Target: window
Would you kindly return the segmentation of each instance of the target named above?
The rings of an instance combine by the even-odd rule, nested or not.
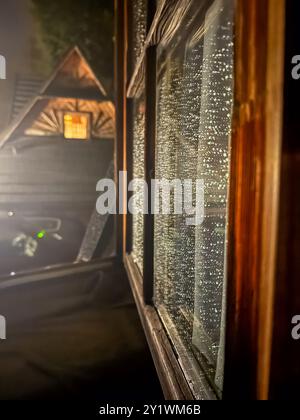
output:
[[[272,314],[282,300],[278,286],[278,256],[282,255],[280,272],[287,274],[289,270],[281,270],[287,261],[284,245],[277,244],[278,225],[282,226],[282,219],[277,216],[285,197],[279,183],[286,177],[282,167],[282,142],[292,137],[283,112],[285,100],[283,65],[286,45],[284,10],[286,6],[284,0],[271,8],[263,2],[237,2],[230,0],[148,0],[148,16],[147,35],[138,61],[124,75],[128,98],[140,98],[145,104],[145,125],[138,136],[144,153],[138,154],[132,143],[133,127],[129,123],[124,141],[124,156],[132,178],[134,160],[141,165],[148,187],[148,209],[157,211],[157,194],[160,200],[159,213],[145,215],[140,249],[144,271],[141,276],[137,268],[136,250],[132,254],[131,216],[126,218],[124,261],[165,394],[175,399],[243,398],[266,398],[281,389],[277,384],[279,376],[290,382],[287,375],[278,374],[276,344],[285,333],[273,335]],[[189,208],[178,214],[178,180],[200,180],[204,186],[200,213],[203,218],[196,226],[185,223],[191,216]],[[117,40],[130,51],[134,44],[129,34],[134,31],[132,13],[127,13],[120,7],[123,17],[120,22],[124,28]],[[138,118],[139,104],[128,99],[126,109],[127,122]],[[163,200],[157,193],[158,182],[149,184],[153,177],[160,182],[160,191],[168,190]],[[145,71],[146,78],[142,96],[129,93],[138,91]],[[162,214],[170,204],[171,214]],[[294,377],[294,369],[288,369],[290,376]],[[286,395],[293,393],[293,384]],[[271,46],[275,53],[267,54]]]
[[[145,92],[144,73],[140,85],[133,95],[133,109],[132,134],[132,148],[133,152],[132,171],[132,175],[133,179],[145,179],[144,159],[145,147],[144,135],[145,125]],[[131,3],[132,22],[133,20],[131,39],[132,41],[130,55],[130,67],[134,69],[141,53],[146,38],[147,20],[147,0],[139,0]],[[141,273],[143,272],[143,255],[144,233],[144,226],[143,203],[134,196],[133,199],[133,205],[136,210],[132,217],[132,256]]]
[[[187,22],[183,23],[171,40],[158,46],[157,114],[155,171],[157,179],[190,179],[194,182],[198,179],[204,180],[204,221],[195,227],[187,224],[185,214],[155,215],[154,224],[154,300],[162,320],[183,362],[185,370],[196,390],[200,371],[204,372],[217,393],[221,395],[223,376],[224,333],[226,277],[225,273],[227,202],[230,150],[230,135],[233,94],[233,1],[217,0],[204,12],[199,12],[198,1],[194,1]],[[200,365],[202,370],[191,368],[196,362]]]
[[[144,158],[144,138],[145,116],[145,98],[143,92],[140,97],[134,99],[133,107],[134,109],[133,134],[133,179],[145,179]],[[132,237],[132,255],[141,273],[143,272],[143,255],[144,233],[144,225],[143,204],[141,200],[137,199],[138,195],[133,195],[133,205],[136,210],[136,213],[132,215],[133,236]]]
[[[85,140],[89,139],[90,118],[89,114],[83,113],[68,112],[64,114],[64,137],[67,139],[80,139]]]

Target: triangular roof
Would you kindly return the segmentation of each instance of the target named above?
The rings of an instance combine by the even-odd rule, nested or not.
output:
[[[33,122],[47,107],[53,100],[58,99],[83,102],[85,101],[90,102],[96,121],[98,133],[104,126],[101,121],[105,121],[105,132],[107,133],[104,137],[111,136],[112,130],[114,126],[114,105],[109,99],[103,86],[77,46],[69,50],[60,63],[35,97],[30,102],[27,106],[6,130],[0,139],[0,149],[11,139],[23,135],[25,129],[30,127]]]
[[[79,48],[76,46],[70,49],[46,83],[41,92],[42,96],[51,96],[70,97],[84,99],[95,99],[100,100],[107,96],[107,94],[103,86],[93,71],[91,67],[83,55]]]

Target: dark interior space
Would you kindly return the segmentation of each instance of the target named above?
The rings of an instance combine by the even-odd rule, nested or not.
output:
[[[101,270],[82,274],[74,274],[61,278],[52,278],[36,282],[31,281],[20,284],[16,287],[5,282],[1,284],[0,304],[2,312],[8,319],[8,339],[1,343],[0,352],[0,391],[1,399],[35,400],[40,399],[91,399],[102,400],[121,399],[136,400],[148,398],[152,400],[162,399],[161,390],[128,283],[123,268],[110,263]]]

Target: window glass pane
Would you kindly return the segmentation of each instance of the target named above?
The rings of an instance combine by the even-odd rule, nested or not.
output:
[[[144,162],[144,136],[145,114],[145,101],[144,90],[140,97],[134,99],[134,103],[133,140],[133,179],[136,180],[145,178]],[[133,231],[132,244],[132,256],[138,267],[141,272],[143,271],[143,258],[144,226],[143,203],[140,199],[140,194],[133,194],[132,203],[136,214],[132,214]]]
[[[132,34],[132,50],[131,54],[132,54],[133,65],[137,65],[136,64],[141,53],[143,48],[144,42],[146,38],[147,32],[146,34],[147,28],[147,0],[135,0],[131,2],[132,16],[132,22],[133,20],[132,29],[133,33]]]
[[[65,113],[64,116],[64,137],[68,139],[88,139],[89,119],[89,115],[87,114],[73,113]]]
[[[232,40],[233,0],[216,0],[206,11],[204,15],[197,16],[198,2],[194,1],[190,16],[195,16],[195,22],[187,32],[184,21],[171,46],[159,46],[157,106],[156,178],[191,180],[195,186],[197,179],[204,181],[204,219],[201,224],[191,225],[184,208],[183,214],[155,215],[155,254],[154,259],[155,281],[155,303],[183,362],[184,367],[196,391],[200,381],[200,370],[190,368],[197,361],[217,392],[221,392],[223,375],[224,327],[224,317],[225,281],[227,193],[228,187],[233,78],[233,44]],[[171,203],[175,196],[173,192]]]
[[[144,162],[144,138],[145,116],[145,94],[144,73],[139,86],[133,99],[133,113],[132,130],[133,134],[132,143],[132,151],[133,155],[132,168],[133,179],[145,179]],[[131,3],[132,25],[132,35],[131,50],[129,56],[131,57],[130,68],[134,71],[143,48],[147,33],[147,0],[138,0]],[[132,203],[136,213],[132,215],[132,256],[141,273],[143,269],[143,245],[144,227],[143,204],[138,198],[138,194],[134,194]]]

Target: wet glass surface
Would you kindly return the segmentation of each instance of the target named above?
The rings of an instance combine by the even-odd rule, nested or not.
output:
[[[144,75],[143,73],[141,83],[137,91],[136,95],[133,99],[133,124],[132,154],[133,158],[132,167],[132,171],[133,179],[145,179],[144,162],[145,142],[144,144],[145,116],[145,92]],[[137,0],[132,3],[132,18],[133,22],[132,26],[133,30],[131,48],[132,61],[131,66],[133,70],[137,63],[143,48],[146,37],[147,21],[147,0]],[[132,256],[140,271],[143,272],[143,254],[144,232],[144,226],[143,203],[138,199],[138,194],[134,194],[132,205],[136,212],[132,216]]]
[[[170,53],[170,46],[159,46],[157,118],[156,178],[204,180],[204,222],[196,226],[191,226],[186,223],[186,214],[155,215],[155,303],[174,343],[187,349],[191,359],[196,358],[218,391],[222,389],[224,338],[224,308],[226,276],[226,233],[227,199],[230,150],[230,135],[232,104],[233,56],[233,43],[232,34],[233,12],[232,1],[216,0],[206,13],[202,25],[194,27],[188,34],[188,39],[183,26],[173,41],[173,49]]]

